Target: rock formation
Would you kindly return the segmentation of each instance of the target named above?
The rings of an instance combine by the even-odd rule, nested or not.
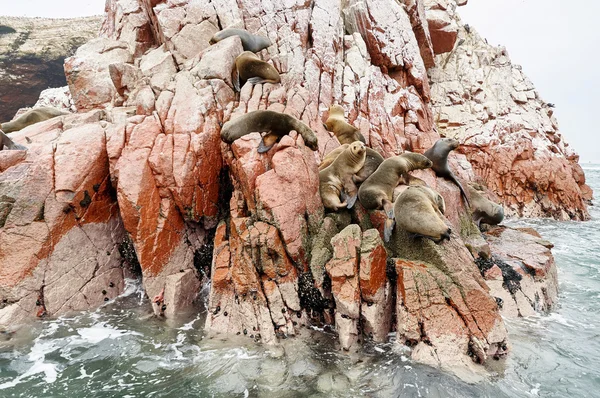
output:
[[[78,47],[97,35],[102,21],[101,16],[72,19],[52,19],[4,17],[0,16],[0,123],[11,120],[19,108],[33,106],[36,102],[41,91],[50,87],[58,87],[66,85],[63,64],[65,58],[72,55]]]
[[[436,66],[429,70],[431,82],[431,104],[438,132],[442,135],[458,139],[461,143],[461,150],[467,157],[477,178],[485,182],[505,206],[506,214],[527,217],[543,217],[548,216],[563,220],[585,220],[590,218],[585,205],[592,199],[592,191],[585,183],[585,176],[578,163],[579,157],[569,146],[561,135],[551,106],[543,100],[519,65],[511,64],[506,48],[490,46],[472,27],[467,31],[462,25],[458,31],[457,42],[450,52],[436,56]],[[455,14],[451,22],[456,26],[461,22]]]
[[[0,258],[5,267],[0,268],[0,326],[22,322],[28,318],[94,307],[122,292],[124,276],[138,272],[156,313],[170,318],[192,306],[204,278],[211,278],[206,329],[210,335],[242,335],[271,345],[313,323],[336,329],[341,349],[357,350],[363,340],[384,341],[395,330],[398,342],[413,347],[414,359],[455,372],[478,370],[490,358],[499,358],[508,351],[507,334],[500,314],[520,316],[549,308],[556,299],[556,271],[548,245],[532,232],[496,227],[483,238],[464,206],[457,186],[425,169],[415,173],[445,198],[447,222],[453,231],[450,241],[440,245],[410,236],[397,228],[388,246],[380,239],[385,215],[380,211],[366,212],[358,202],[353,210],[325,215],[319,194],[317,165],[324,155],[339,145],[322,124],[332,103],[342,104],[371,147],[387,157],[409,150],[423,153],[444,133],[463,131],[440,116],[456,108],[440,107],[449,92],[442,90],[443,63],[457,58],[456,39],[463,34],[451,3],[414,0],[351,0],[342,8],[339,1],[273,2],[263,5],[250,1],[187,1],[109,0],[101,37],[88,41],[64,65],[76,113],[27,127],[13,135],[16,142],[29,146],[29,151],[0,151]],[[559,183],[530,185],[546,150],[537,150],[538,139],[530,139],[528,156],[520,156],[516,166],[491,155],[521,153],[523,141],[488,130],[467,140],[462,154],[451,154],[451,166],[466,181],[490,176],[490,187],[513,212],[585,219],[587,191],[575,157],[565,158],[560,150],[552,155],[566,177]],[[319,150],[313,153],[293,131],[266,153],[258,155],[259,133],[249,134],[228,145],[220,141],[220,127],[231,118],[261,108],[292,114],[312,128],[319,140]],[[273,45],[259,54],[280,72],[282,84],[245,85],[237,95],[230,78],[236,56],[243,52],[239,37],[231,37],[209,46],[210,37],[221,27],[240,27],[269,37]],[[519,115],[545,121],[542,109],[527,108],[530,113]],[[510,164],[523,172],[514,175]]]

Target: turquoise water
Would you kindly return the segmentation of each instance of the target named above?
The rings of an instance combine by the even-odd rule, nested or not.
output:
[[[318,330],[306,330],[304,338],[286,339],[280,350],[269,350],[244,340],[206,339],[202,331],[204,317],[195,315],[172,324],[148,316],[150,308],[138,285],[132,281],[124,295],[94,312],[87,312],[51,320],[39,321],[26,331],[22,330],[10,341],[0,341],[0,397],[332,397],[584,397],[600,396],[600,222],[600,208],[590,207],[593,221],[582,223],[541,220],[513,221],[508,223],[532,226],[556,245],[553,250],[558,266],[560,286],[559,304],[551,314],[525,319],[507,320],[513,350],[503,372],[480,384],[467,384],[452,376],[412,362],[407,351],[392,343],[367,347],[360,356],[348,355],[332,349],[333,336]],[[595,192],[600,192],[600,164],[585,168],[588,182]]]

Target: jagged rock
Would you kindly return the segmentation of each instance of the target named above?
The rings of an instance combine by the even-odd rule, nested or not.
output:
[[[394,255],[397,278],[397,302],[396,306],[397,326],[397,339],[413,347],[412,356],[415,360],[455,373],[462,377],[469,373],[477,374],[475,363],[485,363],[489,358],[503,355],[506,351],[507,333],[499,313],[499,309],[470,254],[457,234],[453,233],[449,241],[438,245],[425,238],[410,238],[407,233],[396,227],[390,247]]]
[[[0,16],[0,123],[11,120],[19,108],[34,106],[41,92],[49,87],[59,87],[67,85],[63,68],[64,59],[72,55],[78,47],[96,36],[103,19],[99,16],[83,18],[67,19],[21,18]],[[37,104],[37,106],[56,105],[57,104]]]
[[[98,107],[105,107],[109,106],[116,91],[109,73],[109,65],[116,63],[133,63],[133,56],[127,43],[103,38],[98,38],[90,41],[78,49],[74,56],[65,59],[65,72],[74,103],[78,110],[88,110]]]
[[[331,242],[333,249],[333,258],[325,265],[332,284],[331,288],[336,305],[335,316],[335,323],[342,349],[348,350],[357,342],[359,335],[358,325],[360,314],[361,293],[359,283],[359,261],[361,242],[361,231],[359,225],[351,224],[334,237]]]
[[[27,135],[32,142],[28,144],[29,149],[18,163],[14,163],[0,174],[1,200],[0,256],[3,265],[0,270],[0,296],[10,304],[0,309],[0,323],[5,324],[17,324],[31,317],[44,314],[55,316],[73,310],[92,308],[102,304],[105,298],[114,298],[123,291],[124,270],[119,248],[125,238],[125,231],[114,199],[110,182],[104,130],[100,123],[77,124],[76,120],[86,120],[74,115],[44,122],[12,134],[18,141]],[[9,154],[13,151],[0,151],[0,159]],[[74,125],[68,129],[63,126]]]
[[[363,327],[363,334],[377,342],[386,342],[391,329],[393,305],[393,287],[387,277],[387,253],[378,231],[373,228],[363,232],[360,250],[359,281],[361,296],[361,315]]]
[[[538,233],[530,229],[516,229],[505,227],[495,227],[485,233],[485,238],[489,242],[493,256],[482,271],[493,296],[501,298],[503,303],[501,313],[505,316],[515,317],[532,315],[542,311],[551,311],[558,298],[558,286],[557,271],[553,256],[550,250],[552,246],[548,241],[543,240]]]
[[[549,216],[554,218],[583,220],[589,218],[585,201],[591,200],[591,191],[581,176],[578,156],[562,141],[553,139],[558,135],[557,122],[543,102],[533,91],[533,85],[516,64],[512,64],[504,48],[488,45],[472,27],[469,32],[461,28],[458,38],[464,42],[449,54],[436,57],[436,67],[429,70],[431,82],[432,106],[436,115],[437,125],[441,134],[458,139],[464,145],[458,150],[464,153],[472,166],[477,178],[484,182],[499,198],[504,205],[506,214],[533,217]]]

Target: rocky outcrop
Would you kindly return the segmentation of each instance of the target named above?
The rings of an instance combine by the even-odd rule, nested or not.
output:
[[[102,21],[102,17],[95,17],[68,19],[18,18],[0,16],[0,123],[11,120],[19,108],[32,106],[36,103],[41,91],[51,87],[58,87],[66,85],[63,63],[64,59],[73,54],[78,47],[97,35]]]
[[[478,179],[496,194],[504,205],[507,214],[528,217],[553,217],[557,219],[584,220],[590,218],[585,203],[592,198],[592,191],[585,183],[585,176],[578,163],[579,157],[568,145],[560,133],[557,122],[553,115],[552,105],[545,102],[518,65],[511,64],[506,48],[492,46],[486,43],[472,27],[467,30],[461,26],[458,36],[458,41],[450,53],[436,56],[436,68],[430,69],[432,108],[435,114],[435,121],[439,134],[458,139],[461,143],[460,151],[466,155]],[[455,23],[460,22],[455,15]]]
[[[504,227],[495,227],[484,234],[493,254],[490,259],[481,259],[478,264],[487,284],[490,288],[500,307],[502,315],[508,317],[530,316],[540,312],[550,311],[556,303],[558,298],[558,283],[556,266],[551,252],[552,244],[544,239],[533,229],[515,229]]]
[[[517,262],[513,242],[523,239],[518,231],[497,229],[485,241],[473,223],[456,186],[425,169],[415,173],[445,198],[445,219],[453,231],[450,241],[440,244],[412,238],[398,228],[387,246],[380,238],[384,217],[381,211],[367,212],[358,202],[353,210],[326,215],[320,198],[317,166],[322,157],[340,144],[322,127],[330,104],[339,103],[347,110],[349,121],[359,128],[370,146],[387,158],[407,150],[425,152],[439,137],[439,118],[434,117],[428,71],[443,39],[452,41],[451,29],[433,24],[430,11],[454,9],[441,3],[377,0],[351,1],[344,6],[331,0],[263,5],[243,0],[237,2],[109,0],[101,37],[88,42],[64,63],[76,113],[36,124],[14,134],[15,142],[29,146],[29,151],[0,151],[0,258],[13,264],[0,270],[0,323],[18,322],[28,317],[58,314],[95,305],[119,292],[129,267],[140,273],[156,314],[171,317],[191,307],[205,277],[211,278],[205,331],[210,335],[239,335],[272,345],[312,322],[337,331],[341,349],[356,350],[365,339],[383,343],[395,330],[398,342],[413,347],[412,355],[417,360],[461,374],[480,370],[488,359],[502,357],[509,349],[498,298],[513,298],[518,310],[505,313],[527,315],[520,291],[535,310],[551,304],[554,294],[544,278],[552,275],[551,256],[537,237],[529,238],[527,249]],[[261,108],[290,114],[308,124],[318,137],[319,148],[314,153],[294,131],[263,155],[256,152],[261,136],[253,132],[228,145],[219,140],[222,124],[241,115]],[[282,84],[245,84],[239,93],[234,92],[231,74],[235,58],[243,51],[239,37],[231,37],[209,47],[207,42],[216,30],[230,25],[268,36],[274,44],[260,54],[281,73]],[[468,161],[475,155],[468,151],[450,156],[450,165],[462,179],[475,180],[479,170]],[[504,278],[505,267],[522,276],[518,290]],[[551,203],[576,212],[558,196],[547,195]],[[503,188],[522,198],[524,193]]]

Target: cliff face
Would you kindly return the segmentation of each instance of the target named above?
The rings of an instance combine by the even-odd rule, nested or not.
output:
[[[415,173],[445,198],[447,221],[453,231],[450,241],[439,245],[411,237],[396,227],[391,244],[384,245],[380,236],[384,214],[380,211],[368,212],[358,204],[353,210],[326,215],[320,199],[317,166],[323,156],[340,144],[322,127],[330,104],[341,103],[370,146],[387,157],[409,150],[423,153],[441,136],[439,82],[433,78],[443,68],[444,52],[452,49],[461,33],[454,13],[455,3],[380,0],[350,1],[342,8],[338,1],[288,2],[131,1],[110,0],[100,38],[89,41],[64,63],[67,79],[78,114],[56,118],[13,133],[14,140],[29,147],[28,151],[0,151],[0,259],[11,266],[0,268],[0,324],[16,323],[38,314],[54,315],[97,305],[121,292],[125,275],[138,270],[157,314],[171,317],[192,305],[204,277],[211,280],[206,330],[212,334],[240,334],[271,344],[312,322],[336,328],[342,349],[357,349],[363,339],[385,341],[389,332],[396,331],[398,341],[412,347],[414,359],[456,372],[477,369],[490,358],[503,356],[509,348],[501,314],[518,316],[550,308],[556,298],[556,272],[549,245],[532,232],[499,228],[488,233],[485,241],[472,221],[456,186],[428,170]],[[256,153],[260,135],[254,132],[228,145],[220,141],[220,127],[230,119],[260,108],[291,114],[311,127],[319,139],[318,152],[308,149],[294,131],[264,155]],[[259,54],[281,73],[282,84],[245,85],[237,95],[230,77],[235,59],[242,51],[240,39],[234,36],[209,47],[209,40],[220,27],[237,26],[270,38],[273,45]],[[561,186],[570,190],[571,203],[555,193],[557,185],[535,187],[552,206],[540,205],[529,185],[490,187],[509,205],[526,204],[548,215],[562,215],[548,209],[560,209],[582,219],[586,214],[580,186],[572,183],[576,161],[554,155],[571,179]],[[482,170],[496,170],[496,158],[483,156],[481,165],[468,161],[490,149],[469,144],[460,154],[451,154],[451,166],[462,178],[474,181]],[[520,163],[531,173],[537,168],[537,151]],[[520,151],[521,141],[505,139],[504,151]]]
[[[553,116],[552,105],[545,102],[519,66],[512,64],[505,48],[489,46],[477,33],[473,27],[464,27],[456,16],[453,22],[460,27],[457,44],[450,52],[436,57],[436,66],[429,70],[432,87],[431,103],[438,132],[442,135],[458,139],[462,143],[460,151],[466,155],[478,179],[486,184],[504,204],[507,214],[528,217],[543,217],[548,216],[563,220],[585,220],[590,218],[585,206],[592,198],[592,191],[585,183],[585,176],[578,163],[579,157],[569,146],[559,132],[557,120]]]
[[[53,19],[0,17],[0,123],[11,120],[19,108],[32,106],[36,103],[41,91],[51,87],[58,87],[66,85],[63,64],[65,58],[73,54],[78,47],[97,35],[102,21],[102,17],[95,17],[72,19]]]

